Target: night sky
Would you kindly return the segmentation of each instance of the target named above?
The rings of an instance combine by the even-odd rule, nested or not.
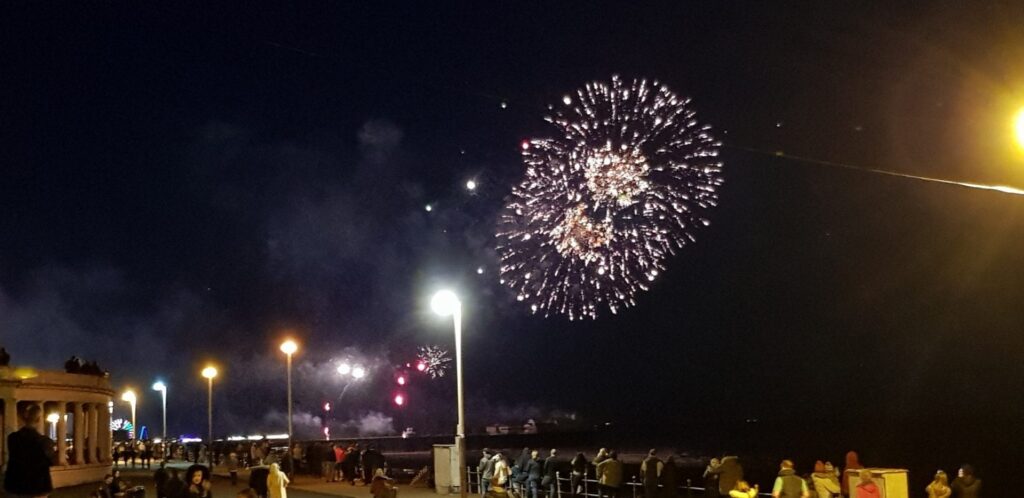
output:
[[[57,369],[71,353],[100,362],[116,386],[140,389],[140,424],[158,426],[159,403],[148,387],[157,377],[169,382],[171,433],[205,433],[205,385],[197,371],[211,359],[223,368],[214,388],[218,434],[283,428],[284,360],[276,346],[288,330],[298,339],[296,409],[306,417],[343,386],[330,363],[346,355],[371,367],[375,381],[352,387],[335,415],[339,422],[445,433],[454,425],[453,380],[414,379],[405,408],[392,406],[392,366],[409,360],[419,344],[452,345],[450,325],[428,311],[430,292],[449,284],[464,296],[468,427],[574,412],[586,422],[641,425],[684,433],[715,421],[723,427],[749,419],[862,435],[878,426],[919,428],[961,442],[1024,416],[1024,251],[1024,197],[797,162],[774,152],[932,177],[1024,187],[1024,154],[1011,143],[1010,118],[1024,101],[1024,3],[1010,2],[847,2],[693,2],[615,4],[602,2],[468,3],[300,2],[274,6],[249,3],[4,2],[0,12],[0,338],[17,363]],[[522,174],[518,143],[552,132],[541,116],[565,93],[614,74],[658,78],[692,103],[724,142],[725,184],[710,221],[633,309],[580,322],[535,316],[498,282],[493,230],[502,201]],[[973,456],[989,448],[955,446],[948,451]],[[319,425],[311,419],[296,429],[310,435]]]

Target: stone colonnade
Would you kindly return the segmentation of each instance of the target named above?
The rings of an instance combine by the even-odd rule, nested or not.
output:
[[[111,403],[113,392],[109,386],[109,379],[97,376],[56,372],[32,372],[31,376],[17,375],[12,369],[0,368],[0,399],[3,405],[2,463],[6,465],[8,458],[7,435],[21,428],[20,413],[31,405],[40,406],[43,416],[36,429],[43,435],[55,435],[56,455],[51,471],[55,487],[99,480],[110,470],[112,462]]]

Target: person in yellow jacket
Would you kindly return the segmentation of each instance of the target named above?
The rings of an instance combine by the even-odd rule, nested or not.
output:
[[[597,465],[596,470],[599,486],[598,492],[599,498],[618,498],[618,492],[622,482],[622,464],[617,458],[617,452],[611,451],[606,459],[602,461]]]
[[[732,489],[729,493],[730,498],[756,498],[758,494],[759,490],[758,486],[755,484],[752,488],[745,480],[738,480],[733,490]]]

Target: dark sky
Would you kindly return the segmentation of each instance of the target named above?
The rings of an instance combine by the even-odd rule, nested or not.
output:
[[[406,409],[390,406],[391,369],[424,343],[451,345],[450,328],[426,310],[431,290],[450,283],[465,295],[467,392],[471,428],[496,420],[573,411],[591,422],[644,420],[678,426],[696,420],[803,420],[860,430],[876,420],[927,421],[955,432],[1021,416],[1024,342],[1024,197],[816,166],[772,156],[773,151],[934,177],[1024,186],[1024,156],[1010,144],[1009,117],[1024,101],[1024,3],[958,2],[837,2],[505,3],[302,2],[279,5],[174,2],[157,7],[135,3],[4,2],[0,14],[0,337],[17,362],[56,368],[72,353],[96,360],[111,371],[114,385],[145,388],[158,376],[171,384],[171,432],[202,432],[205,407],[199,366],[215,359],[225,371],[216,385],[217,427],[273,431],[284,404],[283,360],[275,347],[286,329],[301,339],[297,395],[300,411],[309,412],[341,388],[329,362],[348,354],[373,367],[377,381],[351,389],[338,417],[446,429],[453,421],[450,381],[414,382]],[[549,104],[588,81],[614,75],[656,77],[686,96],[725,142],[726,183],[710,227],[668,263],[669,272],[631,310],[585,323],[533,316],[497,283],[493,233],[497,210],[522,171],[518,142],[551,132],[541,118]],[[158,419],[157,397],[144,390],[139,420],[148,426]],[[471,177],[482,185],[472,196],[461,186]]]

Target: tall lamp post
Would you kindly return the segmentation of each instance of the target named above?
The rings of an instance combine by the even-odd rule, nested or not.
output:
[[[133,390],[129,389],[122,394],[121,400],[126,402],[130,404],[131,408],[131,419],[132,423],[131,438],[134,442],[136,434],[136,411],[137,399],[136,395]]]
[[[213,454],[212,447],[213,443],[212,432],[212,387],[213,379],[217,376],[218,372],[216,368],[212,366],[207,366],[202,370],[201,375],[208,380],[208,439],[207,454],[211,469],[213,466]]]
[[[167,403],[166,405],[167,397],[167,385],[161,381],[157,381],[152,385],[152,389],[161,393],[162,399],[162,431],[161,448],[166,448],[167,444]],[[164,450],[161,453],[161,459],[164,460]]]
[[[462,309],[461,303],[457,295],[449,290],[442,290],[435,293],[431,301],[431,309],[440,316],[453,316],[454,327],[456,360],[457,394],[457,402],[458,418],[455,441],[459,471],[459,485],[461,498],[467,498],[467,480],[465,458],[465,438],[463,385],[461,331]]]
[[[292,455],[292,446],[293,428],[292,411],[293,407],[292,396],[292,384],[291,375],[292,355],[297,351],[298,347],[294,340],[288,339],[281,344],[280,350],[286,354],[287,370],[287,422],[288,444],[287,454],[289,465],[289,472],[294,472],[294,463]]]

